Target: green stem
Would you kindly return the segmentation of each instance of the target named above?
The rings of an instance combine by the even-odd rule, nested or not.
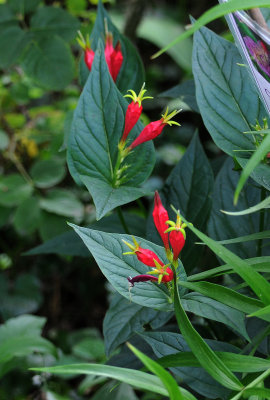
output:
[[[118,150],[118,154],[117,159],[114,170],[113,171],[113,180],[112,184],[115,188],[115,186],[117,183],[118,178],[117,174],[120,166],[121,164],[122,154],[121,156],[121,151]]]
[[[260,375],[250,383],[244,388],[236,395],[232,398],[229,400],[237,400],[241,398],[246,389],[248,389],[252,388],[256,386],[266,378],[267,378],[268,375],[270,375],[270,369],[268,369]]]
[[[260,210],[260,216],[259,227],[259,231],[262,232],[264,231],[264,223],[265,209],[261,209],[263,210]],[[262,253],[262,245],[263,239],[259,239],[258,241],[257,250],[257,257],[260,257]],[[261,201],[263,201],[266,197],[266,189],[263,187],[261,187]]]
[[[118,216],[124,229],[125,233],[130,234],[130,232],[124,218],[124,215],[123,215],[121,207],[119,207],[121,206],[117,207],[117,210]]]

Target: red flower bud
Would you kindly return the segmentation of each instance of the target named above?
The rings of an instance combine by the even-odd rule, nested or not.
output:
[[[171,126],[172,124],[176,125],[180,125],[180,124],[174,121],[170,121],[171,118],[177,114],[180,110],[176,111],[176,110],[172,112],[172,113],[168,115],[168,107],[165,113],[160,120],[149,123],[142,131],[139,136],[135,139],[129,147],[133,149],[137,146],[145,142],[153,139],[160,135],[162,131],[166,124],[170,125]]]
[[[180,253],[185,244],[185,238],[182,232],[178,230],[173,230],[172,232],[171,230],[169,237],[170,243],[172,247],[173,252],[173,256],[174,260],[177,260]]]
[[[125,142],[129,133],[138,121],[140,117],[142,111],[142,107],[141,105],[140,107],[138,102],[131,102],[128,106],[125,117],[125,123],[124,132],[121,141],[124,142]]]
[[[166,226],[166,221],[170,220],[169,219],[168,213],[164,207],[163,206],[159,195],[157,191],[155,193],[154,205],[154,209],[152,214],[153,218],[156,228],[159,233],[164,244],[166,250],[169,249],[169,244],[168,233],[164,233],[168,228],[167,224]]]
[[[153,97],[148,96],[144,96],[144,95],[147,90],[144,89],[145,85],[145,83],[144,83],[137,97],[136,93],[132,90],[127,90],[132,94],[128,94],[123,97],[129,97],[133,100],[132,101],[128,106],[125,117],[125,123],[124,132],[121,141],[123,143],[125,142],[129,133],[135,125],[139,119],[143,108],[142,107],[142,101],[146,99],[152,99]]]
[[[153,251],[139,247],[138,250],[135,250],[135,253],[139,261],[150,267],[156,267],[154,260],[156,260],[160,265],[164,265],[164,264]]]
[[[105,57],[108,67],[110,73],[114,81],[116,81],[117,77],[122,65],[123,61],[123,56],[121,50],[121,46],[119,40],[115,47],[114,49],[113,44],[113,37],[111,33],[107,31],[106,36],[105,48],[104,53]]]
[[[84,58],[85,64],[86,64],[89,70],[90,72],[91,70],[95,54],[93,50],[89,48],[87,48],[85,49]]]

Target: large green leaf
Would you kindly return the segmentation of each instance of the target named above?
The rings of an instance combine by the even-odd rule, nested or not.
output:
[[[121,381],[143,390],[148,390],[165,396],[169,395],[163,384],[159,378],[150,374],[141,371],[130,369],[117,367],[105,365],[93,364],[75,364],[73,365],[67,365],[51,367],[39,368],[32,368],[33,371],[40,371],[61,374],[83,374],[90,375],[103,376]],[[184,396],[184,400],[194,400],[194,396],[192,395],[184,389],[180,389]]]
[[[168,392],[170,400],[184,400],[184,396],[182,396],[182,394],[176,382],[172,376],[160,365],[147,356],[145,355],[133,346],[131,344],[127,344],[130,349],[142,362],[150,371],[160,378]]]
[[[126,298],[138,304],[156,309],[167,311],[171,311],[173,307],[169,293],[164,283],[159,285],[151,282],[146,282],[137,284],[130,290],[127,278],[130,276],[135,276],[139,274],[147,274],[149,268],[137,260],[136,255],[122,255],[128,248],[122,241],[122,239],[132,243],[131,236],[124,234],[115,234],[102,232],[76,226],[71,224],[75,231],[81,238],[95,259],[101,270],[108,280],[119,293]],[[161,247],[138,237],[136,238],[142,248],[146,248],[154,251],[163,262],[166,263],[165,250]],[[180,264],[180,278],[184,280],[186,279],[184,268]]]
[[[50,6],[46,6],[38,9],[31,19],[31,31],[40,36],[58,35],[67,41],[72,40],[75,36],[80,25],[78,19],[71,15],[63,9]]]
[[[220,210],[232,210],[239,211],[250,207],[260,201],[261,190],[255,187],[251,183],[247,184],[243,191],[241,192],[237,206],[233,207],[233,199],[234,193],[239,177],[239,173],[233,170],[233,163],[231,159],[227,159],[219,173],[215,182],[213,196],[213,205],[208,226],[208,232],[213,239],[221,241],[233,238],[237,236],[244,236],[253,234],[259,232],[260,228],[260,215],[258,214],[235,216],[225,214]],[[255,257],[257,254],[257,247],[255,243],[251,245],[247,242],[232,243],[227,247],[240,257],[247,258]],[[264,220],[264,230],[270,229],[270,217],[269,213],[265,213]],[[263,246],[262,251],[263,255],[269,254],[269,246]],[[267,240],[263,240],[263,245],[267,244]]]
[[[187,362],[177,366],[177,356],[181,357],[182,354],[191,354],[197,362],[195,367],[200,367],[196,358],[190,351],[189,347],[183,336],[183,335],[171,332],[146,332],[140,335],[152,348],[155,354],[159,358],[158,362],[165,367],[173,367],[170,368],[174,375],[178,376],[181,380],[193,390],[208,399],[217,398],[227,398],[229,391],[223,387],[210,376],[206,371],[201,368],[192,368]],[[205,340],[214,351],[228,351],[232,354],[239,351],[239,349],[229,344],[212,340]]]
[[[103,333],[105,341],[106,353],[108,355],[120,345],[126,341],[137,332],[143,332],[145,328],[144,325],[150,325],[152,329],[156,329],[163,325],[172,317],[172,313],[166,312],[162,312],[155,310],[133,303],[131,303],[118,294],[115,294],[108,310],[106,313],[103,323]]]
[[[8,3],[11,9],[15,12],[23,15],[34,11],[37,7],[41,0],[9,0]]]
[[[268,116],[260,100],[246,69],[236,64],[242,63],[241,57],[235,45],[221,38],[207,28],[203,28],[194,36],[193,61],[193,72],[195,80],[197,102],[206,127],[211,135],[214,141],[223,151],[232,156],[242,156],[247,153],[239,153],[239,150],[254,150],[255,148],[251,136],[246,136],[243,132],[252,130],[252,125],[256,125],[257,120],[262,122],[262,118]]]
[[[6,363],[14,357],[25,356],[30,354],[36,351],[41,353],[57,355],[56,354],[54,346],[47,340],[41,337],[41,331],[45,323],[45,319],[40,317],[28,315],[25,315],[10,319],[0,327],[0,363]]]
[[[190,293],[181,298],[181,302],[185,311],[191,312],[199,316],[216,321],[220,322],[242,335],[246,340],[250,340],[249,339],[245,326],[245,317],[244,313],[232,308],[231,307],[214,300],[206,295],[205,296],[198,293]],[[184,282],[183,283],[183,287],[185,287]]]
[[[155,54],[154,57],[158,56],[169,49],[180,41],[185,39],[191,35],[203,26],[214,20],[227,14],[237,10],[248,9],[256,7],[270,7],[268,0],[230,0],[230,1],[215,6],[205,12],[193,25],[190,29],[180,35],[180,36],[170,43],[164,48]]]
[[[115,187],[114,180],[114,169],[118,152],[118,144],[123,132],[125,112],[128,104],[116,87],[109,73],[101,46],[96,52],[92,69],[79,101],[74,116],[68,147],[68,162],[71,174],[77,183],[84,182],[92,195],[97,211],[97,219],[101,218],[109,211],[118,205],[126,203],[144,195],[147,191],[135,188],[144,182],[151,173],[155,158],[153,144],[149,142],[139,146],[126,158],[126,162],[129,166],[125,173],[126,178],[120,187]],[[134,139],[144,127],[139,121],[130,134],[130,140]]]
[[[47,89],[54,90],[61,90],[67,86],[71,81],[74,75],[74,62],[72,54],[69,47],[61,37],[57,36],[38,37],[38,35],[32,35],[32,40],[24,54],[22,62],[22,66],[26,73],[36,82]]]
[[[116,27],[112,22],[101,1],[99,1],[97,15],[94,27],[90,37],[92,50],[96,51],[98,47],[98,43],[100,39],[104,40],[105,36],[105,19],[108,26],[108,30],[113,33],[114,44],[115,46],[119,39],[121,45],[121,49],[123,56],[123,63],[116,82],[118,88],[124,95],[130,88],[138,92],[145,80],[144,77],[144,70],[142,62],[135,47],[133,45],[127,38],[120,34]],[[82,85],[84,85],[89,74],[89,71],[86,66],[82,57],[80,64],[80,80]]]
[[[175,208],[180,210],[181,214],[187,217],[195,226],[200,226],[201,231],[205,229],[208,219],[211,207],[211,202],[210,195],[212,191],[214,181],[211,167],[205,154],[197,135],[195,135],[183,157],[170,174],[161,193],[163,204],[169,214],[170,219],[175,220],[176,217],[170,206],[172,204]],[[202,249],[198,248],[195,244],[196,237],[188,232],[185,246],[181,254],[181,258],[186,269],[190,270],[195,267],[196,263],[201,254]],[[161,240],[157,232],[150,214],[148,222],[147,237],[152,241],[161,244]]]
[[[30,170],[30,174],[34,182],[36,187],[43,189],[49,188],[61,182],[66,174],[66,170],[61,159],[57,158],[53,158],[49,160],[37,160],[32,166]]]
[[[40,207],[45,210],[56,214],[74,218],[80,220],[83,218],[84,210],[83,204],[79,201],[75,194],[68,190],[62,189],[53,189],[47,193],[47,197],[40,200]]]

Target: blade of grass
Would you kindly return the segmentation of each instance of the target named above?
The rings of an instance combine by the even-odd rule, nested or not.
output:
[[[176,272],[174,267],[174,304],[176,317],[179,328],[191,350],[203,368],[217,381],[224,386],[230,389],[239,391],[243,387],[241,383],[238,379],[208,345],[193,327],[188,318],[183,308],[180,300],[177,282]]]
[[[238,274],[250,287],[262,302],[266,305],[270,304],[270,284],[265,278],[252,268],[249,264],[217,242],[201,232],[189,223],[182,217],[183,221],[187,223],[188,228],[197,236],[220,258],[226,263],[230,265],[234,272]]]
[[[152,58],[156,58],[172,47],[177,43],[186,38],[190,36],[199,29],[210,22],[227,14],[239,10],[248,9],[256,7],[270,7],[269,0],[230,0],[229,2],[223,3],[215,6],[206,11],[192,26],[192,27],[185,32],[180,35],[166,46],[152,56]]]
[[[236,212],[234,212],[222,210],[220,211],[222,212],[229,215],[237,216],[250,214],[262,210],[260,209],[269,208],[270,206],[270,196],[264,200],[257,204],[256,205],[244,210]]]
[[[268,316],[270,321],[270,305],[267,306],[259,310],[252,313],[253,314],[248,315],[248,317],[264,317]]]

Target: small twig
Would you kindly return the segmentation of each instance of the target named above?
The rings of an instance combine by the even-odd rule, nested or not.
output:
[[[146,6],[147,3],[143,0],[129,0],[128,5],[124,29],[124,34],[130,38],[132,40],[134,40],[136,36],[136,32],[137,28],[139,25],[143,16]]]

